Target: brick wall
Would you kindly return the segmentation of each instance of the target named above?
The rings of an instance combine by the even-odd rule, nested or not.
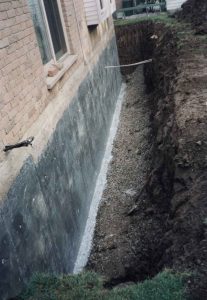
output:
[[[109,18],[96,28],[89,30],[86,24],[83,4],[83,0],[61,0],[66,28],[71,54],[77,54],[77,60],[51,90],[47,89],[46,66],[43,66],[34,28],[27,0],[0,0],[0,178],[0,242],[1,246],[0,261],[1,273],[0,296],[2,300],[10,298],[16,295],[33,272],[40,271],[64,272],[72,270],[86,218],[96,178],[98,173],[115,104],[121,83],[119,70],[108,70],[104,69],[105,64],[118,64],[118,59],[112,17]],[[33,147],[26,147],[13,150],[6,153],[2,151],[5,145],[15,143],[31,136],[35,137]],[[54,260],[50,253],[54,253]]]
[[[82,0],[65,0],[61,0],[66,29],[71,53],[79,55],[75,64],[50,92],[47,90],[45,69],[42,63],[31,16],[29,9],[27,0],[16,0],[12,1],[6,0],[1,0],[0,3],[0,163],[7,159],[6,155],[1,151],[4,145],[18,142],[39,117],[52,99],[56,96],[69,77],[73,76],[73,72],[82,64],[90,61],[94,56],[98,56],[102,48],[106,46],[107,41],[110,37],[110,33],[113,29],[112,19],[108,19],[91,32],[89,31],[85,20],[84,9]]]
[[[34,32],[33,25],[26,0],[12,1],[4,0],[0,2],[0,117],[0,146],[17,141],[21,138],[28,127],[35,121],[45,105],[45,99],[47,91],[44,81],[44,72]]]

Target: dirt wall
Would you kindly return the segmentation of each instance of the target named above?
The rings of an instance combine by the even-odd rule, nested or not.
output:
[[[118,48],[118,52],[121,64],[132,64],[138,62],[143,59],[151,58],[153,50],[153,40],[149,38],[153,35],[154,30],[154,26],[152,22],[145,21],[138,24],[134,24],[133,26],[119,26],[115,27],[117,42]],[[123,75],[130,74],[136,69],[136,65],[135,67],[130,67],[122,68],[121,71]],[[144,46],[147,44],[147,47]]]
[[[204,39],[193,34],[187,26],[182,27],[166,27],[160,23],[154,24],[149,22],[143,26],[139,24],[133,25],[123,28],[123,34],[130,31],[132,36],[135,31],[137,37],[128,42],[128,50],[124,50],[123,44],[124,36],[120,42],[121,26],[118,30],[118,47],[121,52],[120,58],[121,62],[127,63],[127,55],[135,53],[135,59],[152,58],[144,54],[152,55],[153,63],[145,66],[145,79],[147,90],[150,94],[150,100],[148,104],[151,108],[151,124],[153,132],[152,144],[153,142],[153,159],[152,168],[146,179],[143,193],[137,198],[137,207],[134,214],[141,214],[143,210],[145,215],[141,217],[142,227],[138,226],[139,230],[147,234],[142,238],[142,243],[146,242],[146,248],[139,257],[137,264],[144,259],[150,275],[166,267],[173,268],[177,270],[188,271],[197,275],[188,282],[192,299],[206,299],[207,295],[206,285],[207,271],[207,232],[206,223],[207,207],[206,203],[207,169],[206,156],[207,146],[206,139],[207,125],[205,96],[206,92],[206,76],[205,69],[207,65],[206,46]],[[153,242],[147,244],[152,233],[148,233],[144,230],[149,222],[156,224],[157,218],[161,221],[160,226],[154,226],[154,236],[159,236],[162,231],[162,238],[159,240],[152,236]],[[137,275],[144,271],[137,267]],[[129,49],[133,44],[137,49]],[[130,56],[128,62],[133,61]],[[141,48],[138,43],[142,42]]]

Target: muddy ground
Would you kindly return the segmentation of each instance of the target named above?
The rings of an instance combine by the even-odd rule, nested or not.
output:
[[[107,276],[109,286],[123,282],[138,281],[152,276],[167,267],[178,271],[191,273],[192,277],[188,282],[189,291],[191,299],[207,299],[207,141],[207,37],[204,33],[200,34],[191,25],[174,23],[169,26],[148,22],[127,26],[117,29],[118,44],[121,61],[127,62],[126,40],[132,39],[130,44],[138,49],[133,49],[137,60],[153,57],[153,63],[144,67],[144,82],[140,68],[126,78],[128,82],[126,99],[122,111],[120,124],[113,151],[114,158],[111,164],[108,176],[108,182],[99,211],[92,252],[87,267]],[[129,62],[133,59],[130,55]]]

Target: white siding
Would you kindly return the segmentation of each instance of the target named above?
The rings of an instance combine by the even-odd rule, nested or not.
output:
[[[187,0],[166,0],[167,10],[167,11],[180,9],[182,4]]]
[[[87,25],[95,25],[99,23],[99,15],[98,11],[97,2],[96,0],[84,0],[84,4],[86,17]]]
[[[100,0],[84,0],[84,4],[86,17],[87,24],[88,26],[93,25],[97,25],[103,21],[111,15],[115,10],[116,9],[115,0],[102,0],[103,5],[103,9],[101,9],[100,2]]]

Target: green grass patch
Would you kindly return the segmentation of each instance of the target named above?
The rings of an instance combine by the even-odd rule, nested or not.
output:
[[[88,272],[77,275],[69,275],[60,277],[43,274],[38,274],[33,277],[27,288],[18,298],[20,300],[91,300],[99,299],[98,300],[164,300],[185,300],[185,276],[181,274],[175,274],[169,271],[164,271],[156,276],[152,279],[146,280],[142,283],[132,285],[122,288],[115,288],[111,290],[108,290],[103,287],[103,279],[95,273]]]
[[[140,23],[144,21],[149,21],[165,23],[166,25],[173,26],[177,24],[177,20],[174,18],[168,16],[167,13],[160,13],[162,14],[154,15],[154,14],[147,16],[138,16],[137,18],[133,18],[117,20],[114,21],[114,25],[117,26],[130,25]]]
[[[171,17],[166,13],[162,13],[157,15],[144,16],[140,16],[136,18],[129,19],[115,20],[114,23],[115,27],[131,25],[138,24],[144,22],[162,23],[163,24],[167,27],[173,29],[175,29],[177,36],[178,34],[180,39],[184,36],[194,34],[194,30],[191,29],[191,24],[188,22],[179,20],[175,18]]]

